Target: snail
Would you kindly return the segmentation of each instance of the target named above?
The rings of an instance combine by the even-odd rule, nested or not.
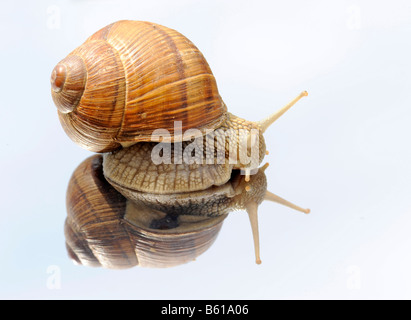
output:
[[[117,213],[113,223],[124,222],[126,217],[150,216],[154,214],[161,216],[156,223],[163,225],[164,221],[170,221],[166,229],[172,229],[174,240],[182,229],[189,233],[195,220],[200,233],[212,224],[219,230],[224,217],[233,210],[243,209],[248,212],[252,227],[254,241],[256,262],[260,264],[257,216],[258,205],[265,199],[281,203],[303,212],[309,212],[267,191],[265,179],[260,178],[267,166],[260,167],[264,157],[268,153],[263,135],[266,129],[303,97],[308,95],[305,90],[282,108],[261,121],[248,121],[230,113],[218,92],[217,83],[205,58],[193,43],[177,31],[151,22],[122,20],[111,24],[99,30],[55,66],[51,76],[51,94],[58,111],[58,116],[65,132],[79,146],[102,155],[94,159],[101,167],[101,180],[109,190],[108,197],[113,196],[116,200],[113,205],[108,205],[110,210],[122,206],[124,214]],[[84,188],[73,199],[93,199],[100,203],[107,195],[101,195],[95,199],[92,189]],[[67,205],[68,212],[76,212],[76,203],[68,200]],[[78,191],[69,186],[68,199]],[[137,224],[139,228],[147,230],[147,224]],[[179,224],[190,221],[185,229]],[[92,206],[96,213],[89,216],[96,215],[100,208]],[[128,219],[128,224],[140,219]],[[118,246],[123,246],[120,239]]]
[[[249,131],[254,128],[262,134],[279,115],[277,113],[258,123],[247,121],[227,112],[227,108],[219,94],[216,81],[205,58],[193,43],[175,30],[151,22],[122,20],[111,24],[98,31],[56,65],[51,74],[51,90],[52,98],[58,110],[58,115],[63,128],[70,138],[85,149],[95,152],[108,152],[143,141],[152,141],[157,138],[159,129],[166,130],[170,136],[161,136],[163,142],[176,142],[192,138],[183,136],[189,129],[197,136],[212,131],[223,133],[229,129]],[[265,153],[263,135],[259,134],[260,153]]]
[[[191,200],[194,207],[204,199],[210,203],[220,203],[219,215],[213,217],[181,214],[175,211],[167,213],[156,209],[148,203],[137,203],[129,200],[116,191],[111,184],[107,182],[103,173],[103,155],[96,154],[86,159],[74,170],[67,189],[67,206],[68,210],[65,226],[66,247],[69,255],[74,262],[87,266],[120,269],[130,268],[135,266],[160,268],[176,266],[194,260],[208,249],[214,242],[222,226],[224,220],[230,211],[245,209],[251,213],[250,218],[255,226],[257,225],[257,207],[264,200],[278,202],[303,212],[307,211],[284,200],[266,190],[267,184],[265,173],[268,164],[260,167],[257,173],[252,175],[249,182],[240,178],[240,171],[236,170],[230,180],[224,185],[203,190],[201,197],[192,193],[186,193],[185,197]],[[258,245],[258,228],[253,231],[256,248],[256,262],[260,264]],[[210,205],[202,205],[210,210]]]

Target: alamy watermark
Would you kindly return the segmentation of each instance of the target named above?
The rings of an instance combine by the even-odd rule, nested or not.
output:
[[[361,269],[359,266],[355,265],[351,265],[346,268],[346,272],[347,276],[346,283],[347,289],[352,290],[360,290],[362,286],[362,282]]]
[[[47,7],[46,12],[47,16],[46,25],[48,29],[60,29],[61,27],[61,10],[59,6],[55,5],[51,5]]]
[[[46,281],[46,287],[51,290],[56,290],[61,289],[61,270],[59,266],[55,265],[49,265],[46,270],[47,274],[49,274]]]
[[[347,8],[348,18],[346,22],[346,25],[349,30],[358,30],[362,28],[362,15],[360,6],[356,5],[352,5]]]
[[[151,152],[151,158],[153,163],[157,165],[162,164],[223,164],[227,162],[242,168],[257,169],[260,162],[259,138],[260,132],[258,129],[230,129],[224,130],[220,128],[217,130],[208,129],[204,131],[197,129],[189,129],[182,133],[181,121],[174,121],[174,137],[179,137],[181,141],[185,141],[185,143],[169,143],[172,139],[172,135],[167,129],[158,129],[154,130],[151,137],[151,141],[158,142],[153,148]]]

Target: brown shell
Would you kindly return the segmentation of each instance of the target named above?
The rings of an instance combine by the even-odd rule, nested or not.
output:
[[[163,213],[144,207],[138,207],[115,190],[104,178],[102,171],[102,155],[95,155],[82,162],[75,170],[70,180],[67,192],[67,218],[65,224],[66,247],[69,255],[75,262],[88,266],[102,266],[106,268],[128,268],[139,265],[145,267],[171,267],[191,261],[200,255],[209,248],[216,238],[226,216],[212,218],[192,217],[188,216],[180,219],[178,225],[173,225],[173,220]]]
[[[153,131],[157,129],[166,129],[170,134],[170,141],[182,140],[180,134],[188,129],[194,128],[203,131],[217,128],[225,119],[226,108],[218,92],[216,81],[205,58],[194,44],[181,34],[176,31],[154,23],[138,21],[119,21],[105,27],[94,34],[57,65],[52,74],[52,96],[59,110],[59,117],[65,131],[76,143],[89,150],[97,152],[105,152],[140,141],[150,141]],[[85,70],[84,74],[79,76]]]

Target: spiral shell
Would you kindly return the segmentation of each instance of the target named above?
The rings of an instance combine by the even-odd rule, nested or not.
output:
[[[226,108],[218,92],[216,81],[205,58],[193,43],[175,30],[150,22],[122,20],[109,25],[95,33],[57,65],[52,72],[51,81],[51,93],[58,110],[60,121],[65,131],[71,139],[84,148],[96,152],[106,152],[141,141],[150,141],[154,130],[162,128],[169,132],[171,141],[178,141],[182,139],[181,132],[193,128],[203,131],[217,128],[225,120]]]

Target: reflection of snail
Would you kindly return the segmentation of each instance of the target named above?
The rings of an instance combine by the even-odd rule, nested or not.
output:
[[[191,261],[207,250],[216,238],[225,218],[230,211],[243,209],[248,210],[253,227],[257,262],[259,264],[257,216],[257,207],[264,200],[276,201],[302,211],[307,212],[266,191],[265,165],[247,182],[240,178],[240,172],[235,170],[231,179],[223,185],[196,192],[179,194],[175,203],[181,204],[181,210],[162,211],[157,201],[133,202],[126,199],[107,182],[102,172],[102,155],[95,155],[82,162],[74,172],[70,180],[67,193],[67,202],[68,214],[65,225],[66,244],[70,257],[78,263],[89,266],[102,266],[108,268],[128,268],[138,265],[148,267],[170,267]],[[156,198],[153,194],[142,194],[145,199]],[[197,207],[201,215],[194,214]],[[185,216],[184,209],[190,214]],[[208,211],[213,217],[207,216]]]
[[[266,153],[263,132],[302,97],[308,95],[305,91],[284,107],[266,119],[258,122],[246,121],[229,113],[218,92],[215,78],[201,52],[186,38],[174,30],[150,22],[118,21],[98,31],[54,67],[51,78],[52,96],[57,107],[60,120],[65,131],[74,142],[91,151],[105,153],[102,157],[94,158],[93,163],[102,159],[103,184],[111,191],[96,198],[91,186],[80,189],[84,196],[75,199],[87,200],[88,207],[80,207],[70,200],[77,189],[70,187],[68,191],[68,210],[72,216],[93,214],[90,208],[100,215],[99,201],[114,194],[115,201],[107,200],[110,208],[127,204],[127,208],[134,207],[133,213],[128,209],[125,217],[136,216],[128,220],[127,226],[145,211],[161,226],[166,223],[166,229],[189,230],[193,225],[191,219],[196,221],[195,228],[219,221],[216,225],[220,226],[224,216],[232,209],[246,209],[250,215],[254,235],[257,261],[259,263],[257,221],[257,206],[264,199],[285,202],[266,190],[265,178],[260,181],[261,172],[250,178],[250,171],[258,167]],[[204,138],[205,143],[199,154],[214,157],[222,150],[223,160],[197,163],[154,163],[151,157],[157,146],[153,141],[163,141],[163,156],[168,145],[174,159],[180,157],[177,146],[186,147],[192,143],[192,138]],[[239,179],[240,169],[245,169],[246,177],[244,182]],[[116,217],[122,221],[121,211],[115,210]],[[131,202],[123,199],[111,186],[115,188]],[[190,221],[186,229],[182,227],[186,219]],[[80,174],[75,172],[74,177],[79,178]],[[144,223],[138,227],[147,228]],[[174,223],[180,227],[171,228]],[[76,221],[69,216],[68,221]],[[236,151],[233,158],[232,150]]]

